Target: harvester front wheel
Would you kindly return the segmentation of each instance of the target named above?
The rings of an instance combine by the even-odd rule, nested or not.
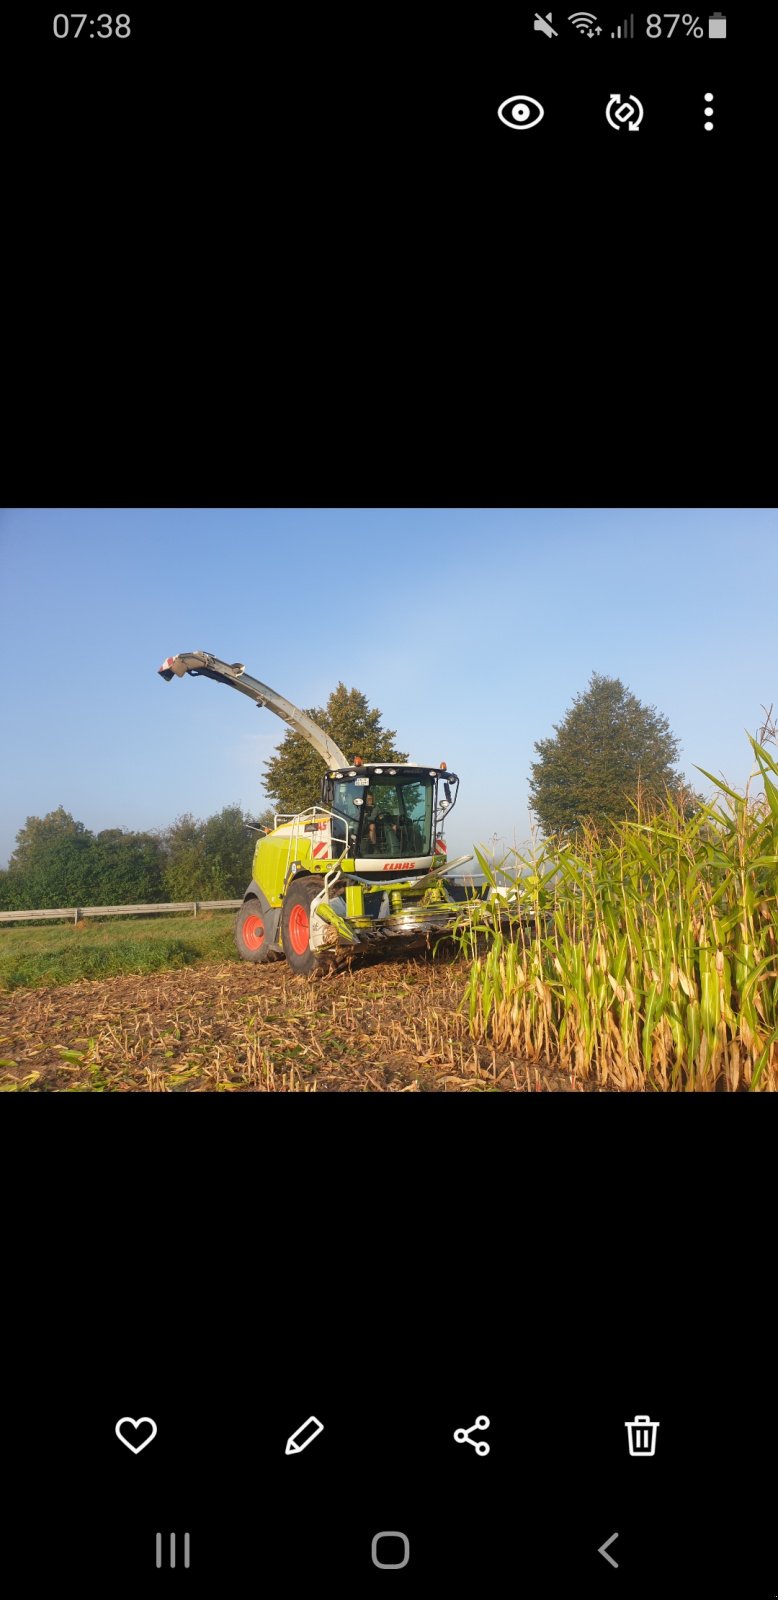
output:
[[[277,910],[270,920],[257,899],[251,898],[243,903],[237,916],[235,927],[235,938],[237,949],[243,959],[257,963],[266,961],[274,955],[273,941],[274,928],[268,925],[278,916]]]
[[[309,975],[315,971],[319,964],[316,952],[311,948],[310,938],[311,926],[311,903],[322,887],[318,878],[304,877],[291,882],[284,898],[281,922],[283,948],[288,963],[292,970],[302,975]]]

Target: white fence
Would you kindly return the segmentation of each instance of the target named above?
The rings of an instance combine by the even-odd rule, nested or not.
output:
[[[76,924],[83,918],[91,917],[145,915],[165,913],[192,914],[196,917],[199,911],[237,909],[244,903],[240,899],[209,902],[158,903],[154,904],[83,907],[36,910],[0,911],[0,922],[10,922],[32,920],[72,919]]]

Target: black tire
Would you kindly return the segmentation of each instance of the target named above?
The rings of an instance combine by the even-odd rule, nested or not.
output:
[[[274,943],[278,919],[278,911],[266,909],[258,899],[252,897],[245,902],[238,913],[235,926],[235,941],[240,956],[245,960],[256,963],[265,962],[280,954]]]
[[[293,880],[286,891],[281,914],[281,928],[283,948],[288,964],[294,972],[306,976],[312,974],[320,964],[318,955],[310,946],[310,908],[312,902],[323,886],[317,877],[305,876]]]

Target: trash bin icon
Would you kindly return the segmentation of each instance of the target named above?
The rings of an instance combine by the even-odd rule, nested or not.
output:
[[[628,1430],[629,1452],[631,1456],[654,1456],[656,1444],[656,1431],[660,1423],[650,1421],[649,1416],[636,1416],[633,1421],[624,1423]]]
[[[716,12],[709,16],[709,38],[726,38],[726,15]]]

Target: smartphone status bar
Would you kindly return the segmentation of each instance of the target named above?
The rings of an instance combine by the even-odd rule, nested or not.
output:
[[[569,13],[551,10],[546,12],[535,11],[533,24],[534,32],[551,40],[577,35],[586,40],[608,39],[625,40],[643,37],[654,40],[665,39],[725,39],[727,35],[727,18],[725,13],[718,11],[700,16],[692,13],[662,13],[654,12],[638,15],[633,12],[614,21],[587,10],[580,10]]]

